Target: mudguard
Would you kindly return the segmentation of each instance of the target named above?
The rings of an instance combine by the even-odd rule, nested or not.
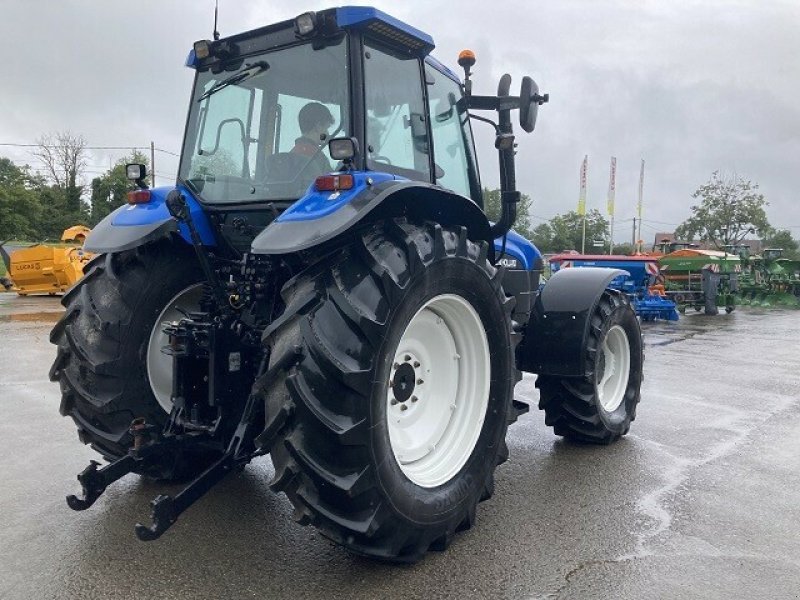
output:
[[[384,173],[354,173],[356,184],[353,190],[348,192],[314,192],[310,189],[308,194],[296,202],[260,233],[252,242],[252,252],[256,254],[286,254],[310,249],[325,243],[345,233],[368,217],[382,218],[405,215],[411,218],[435,220],[443,225],[465,225],[473,239],[489,241],[490,225],[482,210],[472,201],[455,193],[431,184],[396,179]]]
[[[607,285],[616,277],[628,274],[620,269],[599,268],[561,269],[551,277],[537,296],[518,353],[519,368],[524,371],[540,374],[569,377],[583,377],[586,346],[590,324],[589,319]]]
[[[96,253],[107,253],[128,250],[170,235],[175,232],[188,243],[192,243],[188,228],[184,223],[179,224],[169,213],[165,204],[166,196],[175,187],[162,187],[150,189],[151,197],[150,202],[139,204],[126,204],[115,210],[94,227],[84,243],[84,250]],[[176,188],[185,196],[194,222],[204,245],[215,247],[216,243],[212,227],[200,204],[185,187],[180,186]]]

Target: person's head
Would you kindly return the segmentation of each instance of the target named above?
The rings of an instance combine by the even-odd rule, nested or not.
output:
[[[322,136],[328,134],[329,130],[334,123],[333,117],[328,109],[323,104],[316,102],[310,102],[301,109],[298,115],[298,122],[301,133],[304,137],[317,141],[323,139]]]

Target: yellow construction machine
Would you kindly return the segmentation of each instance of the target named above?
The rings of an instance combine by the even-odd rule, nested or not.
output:
[[[66,229],[61,237],[63,244],[51,244],[43,243],[15,249],[9,252],[0,243],[0,253],[6,268],[8,281],[3,284],[11,283],[12,289],[22,296],[33,294],[45,294],[54,295],[64,293],[83,276],[83,269],[93,255],[83,250],[82,245],[90,230],[87,226],[78,225]]]

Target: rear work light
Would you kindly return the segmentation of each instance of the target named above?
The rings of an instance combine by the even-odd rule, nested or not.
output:
[[[151,198],[151,193],[149,189],[138,189],[133,191],[129,191],[127,194],[127,202],[130,204],[139,204],[146,203],[150,202]]]
[[[348,190],[354,188],[354,179],[352,175],[346,174],[341,174],[337,175],[323,175],[316,178],[315,183],[315,187],[317,191],[329,191]]]

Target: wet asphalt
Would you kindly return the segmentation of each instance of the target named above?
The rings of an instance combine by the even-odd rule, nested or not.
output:
[[[800,598],[800,311],[742,309],[717,317],[689,314],[677,323],[645,324],[646,376],[637,418],[628,437],[609,447],[587,447],[562,442],[544,425],[531,376],[517,386],[517,396],[535,407],[509,430],[510,461],[498,468],[496,494],[479,508],[477,527],[460,535],[446,553],[434,552],[417,565],[397,567],[354,557],[311,530],[293,523],[289,501],[267,489],[273,468],[267,456],[224,481],[196,505],[160,540],[144,544],[134,537],[133,524],[148,517],[150,498],[177,489],[128,475],[86,512],[70,512],[64,501],[65,494],[79,491],[75,476],[95,455],[78,442],[72,422],[58,415],[59,392],[46,376],[55,352],[47,337],[61,310],[57,298],[26,298],[0,293],[0,598],[591,598]]]

